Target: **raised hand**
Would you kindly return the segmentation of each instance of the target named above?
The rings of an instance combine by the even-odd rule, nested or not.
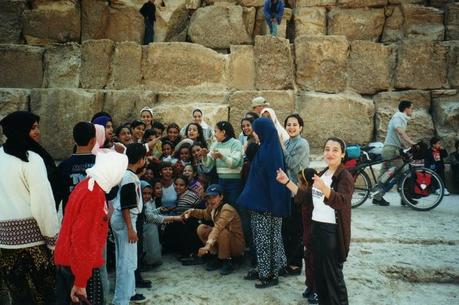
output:
[[[284,184],[286,184],[287,183],[289,179],[285,172],[280,168],[276,171],[276,179],[279,183]]]

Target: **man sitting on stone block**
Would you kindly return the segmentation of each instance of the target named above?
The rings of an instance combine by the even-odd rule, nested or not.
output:
[[[278,32],[278,27],[281,23],[284,12],[284,5],[285,7],[283,0],[266,0],[264,6],[264,14],[266,22],[270,30],[270,34],[273,36],[277,36]]]

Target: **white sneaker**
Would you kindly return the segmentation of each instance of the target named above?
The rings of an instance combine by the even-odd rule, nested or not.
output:
[[[436,195],[440,195],[440,189],[436,189],[435,192]]]
[[[450,194],[450,193],[445,187],[444,192],[444,196],[449,196]]]

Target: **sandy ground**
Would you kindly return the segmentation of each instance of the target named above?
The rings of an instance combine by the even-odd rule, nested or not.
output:
[[[352,211],[352,242],[348,260],[345,264],[344,271],[351,305],[393,305],[421,304],[446,305],[459,304],[459,195],[452,195],[444,198],[443,202],[434,210],[427,212],[419,212],[400,206],[399,194],[391,193],[385,196],[392,204],[388,207],[373,206],[369,200],[363,205]],[[243,266],[229,276],[222,276],[217,272],[206,272],[203,266],[184,267],[172,256],[165,256],[161,266],[152,271],[143,273],[144,277],[153,281],[153,288],[137,290],[150,300],[148,304],[210,304],[214,305],[225,304],[284,304],[308,304],[301,294],[304,289],[304,274],[294,277],[280,277],[280,286],[261,290],[253,288],[255,283],[242,279],[249,267]]]

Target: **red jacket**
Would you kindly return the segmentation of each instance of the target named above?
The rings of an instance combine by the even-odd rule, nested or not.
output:
[[[86,288],[87,280],[91,277],[93,269],[102,266],[104,262],[103,255],[103,249],[106,242],[108,231],[108,210],[104,192],[95,182],[93,191],[88,191],[88,185],[89,177],[79,183],[72,192],[67,203],[62,226],[56,246],[54,256],[55,264],[57,265],[70,267],[75,279],[74,285],[78,287]]]

